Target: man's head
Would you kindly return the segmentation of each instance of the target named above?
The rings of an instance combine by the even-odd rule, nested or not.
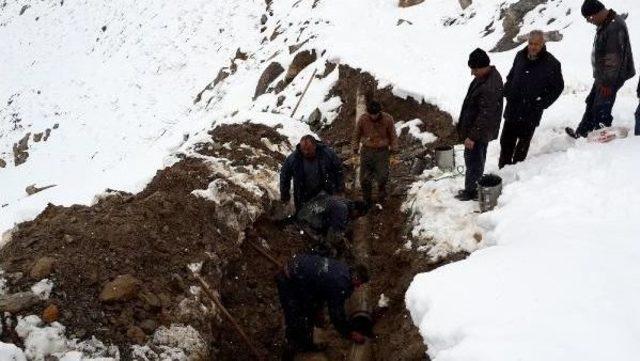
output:
[[[300,150],[304,158],[309,159],[314,159],[316,155],[317,141],[312,135],[306,135],[301,138],[300,143]]]
[[[366,111],[372,119],[377,119],[380,117],[381,111],[381,105],[378,101],[374,100],[370,100],[367,105]]]
[[[608,11],[605,7],[600,1],[596,0],[585,0],[581,8],[582,15],[588,22],[597,26],[604,23],[608,15]]]
[[[366,266],[365,266],[361,264],[358,264],[351,268],[351,275],[352,285],[356,288],[357,288],[363,284],[367,283],[369,280],[369,272]]]
[[[481,78],[486,76],[490,71],[490,60],[486,52],[479,48],[476,48],[469,56],[468,65],[471,70],[471,74],[477,78]]]
[[[543,49],[545,45],[544,33],[540,30],[534,30],[529,33],[528,38],[528,44],[527,49],[529,58],[533,59],[537,58]]]

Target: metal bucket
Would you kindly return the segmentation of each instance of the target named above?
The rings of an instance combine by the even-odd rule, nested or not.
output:
[[[436,148],[435,153],[435,158],[437,167],[443,171],[453,171],[455,168],[455,161],[454,148],[451,146],[442,146]]]
[[[501,177],[493,174],[488,174],[482,176],[478,182],[478,193],[480,208],[482,212],[491,211],[497,204],[497,200],[501,194],[502,188],[502,181]]]

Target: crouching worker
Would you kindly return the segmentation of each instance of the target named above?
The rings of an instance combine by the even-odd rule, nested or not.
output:
[[[351,295],[353,291],[369,280],[368,271],[364,266],[358,265],[351,268],[341,261],[316,255],[300,254],[293,257],[276,278],[279,296],[285,319],[287,344],[284,351],[283,360],[292,360],[295,353],[319,351],[319,346],[313,343],[313,329],[316,316],[327,305],[331,321],[338,332],[344,337],[358,343],[365,343],[365,337],[352,329],[352,326],[347,319],[345,308],[345,302]]]
[[[298,213],[296,218],[299,226],[313,241],[311,248],[312,252],[328,256],[349,258],[350,254],[350,244],[348,235],[352,220],[363,216],[366,212],[366,207],[364,202],[358,201],[352,201],[340,196],[330,195],[322,192],[306,203]]]

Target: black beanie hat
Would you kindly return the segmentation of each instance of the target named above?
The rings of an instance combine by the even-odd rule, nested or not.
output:
[[[582,14],[584,17],[588,17],[596,14],[605,9],[605,7],[600,1],[596,0],[585,0],[582,6],[581,10]]]
[[[477,48],[471,53],[469,57],[468,66],[472,69],[484,68],[490,65],[490,60],[487,54],[483,49]]]

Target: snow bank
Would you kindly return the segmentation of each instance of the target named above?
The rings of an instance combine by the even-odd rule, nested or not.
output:
[[[475,252],[466,260],[443,267],[429,273],[417,275],[406,294],[407,305],[429,348],[429,354],[434,361],[459,360],[615,360],[632,360],[637,358],[640,348],[636,341],[640,335],[640,312],[636,307],[640,300],[640,267],[637,260],[640,255],[640,245],[637,241],[640,230],[640,194],[637,190],[637,180],[640,176],[637,158],[640,151],[640,138],[632,138],[605,144],[578,143],[575,148],[541,157],[535,161],[522,163],[509,170],[517,181],[506,186],[497,209],[481,216],[479,221],[490,231],[489,235],[495,246]]]

